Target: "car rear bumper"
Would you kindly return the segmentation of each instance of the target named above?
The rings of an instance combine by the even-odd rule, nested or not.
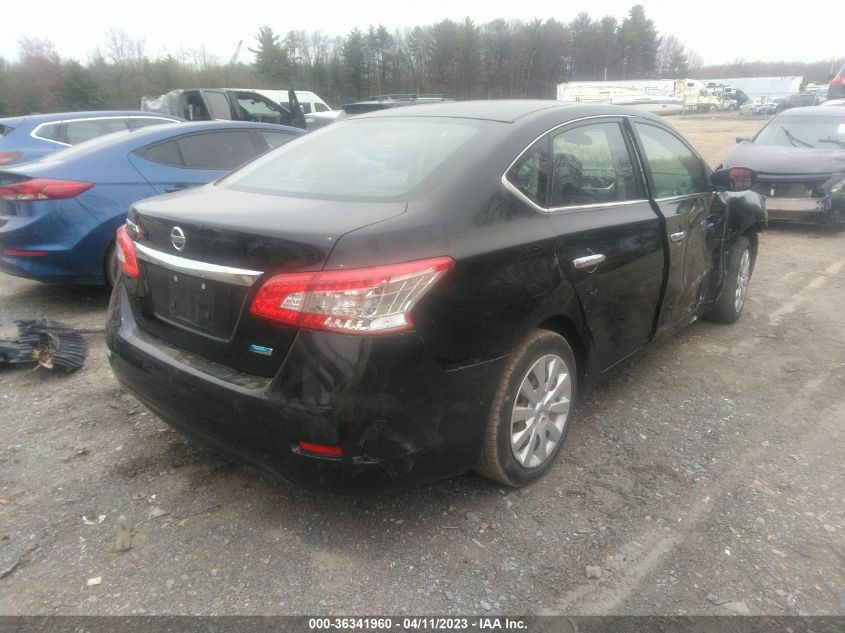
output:
[[[101,223],[74,199],[31,203],[31,208],[23,208],[20,215],[0,215],[0,270],[9,274],[45,282],[79,283],[101,284],[105,282],[104,271],[104,260],[105,252],[114,234],[112,223]],[[8,255],[8,251],[19,251]]]
[[[446,477],[470,469],[477,460],[489,407],[505,359],[451,369],[445,368],[431,358],[424,343],[413,333],[392,337],[365,337],[300,330],[279,370],[273,378],[261,378],[234,371],[177,348],[144,332],[134,319],[129,296],[120,282],[113,292],[106,331],[111,366],[119,381],[165,422],[197,439],[309,489],[338,494],[353,494],[397,487],[416,481]],[[342,458],[315,457],[297,450],[299,441],[342,447]]]

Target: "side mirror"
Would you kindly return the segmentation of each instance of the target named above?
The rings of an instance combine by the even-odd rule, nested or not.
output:
[[[716,170],[711,175],[711,183],[713,187],[731,191],[744,191],[752,188],[757,182],[757,176],[756,172],[750,169],[741,167],[734,167]]]
[[[736,136],[735,140],[737,144],[742,142],[751,141],[751,137],[745,136]]]

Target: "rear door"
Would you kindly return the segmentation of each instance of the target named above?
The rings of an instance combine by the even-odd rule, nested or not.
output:
[[[607,368],[651,340],[662,287],[664,262],[661,224],[647,198],[641,172],[634,158],[632,141],[622,119],[606,118],[572,124],[552,133],[550,140],[549,216],[555,235],[556,252],[563,274],[571,281],[578,292],[588,329],[592,335],[601,369]]]
[[[231,120],[239,117],[233,117],[231,108],[228,97],[225,91],[219,90],[200,90],[199,92],[210,115],[211,119],[218,120]]]
[[[170,193],[213,181],[267,150],[268,143],[257,137],[251,129],[238,130],[221,130],[187,134],[153,144],[135,151],[130,156],[130,161],[153,187],[160,193]]]
[[[715,199],[709,183],[709,171],[702,159],[674,132],[656,123],[636,120],[633,124],[638,140],[650,190],[657,210],[662,217],[668,246],[668,270],[666,291],[658,323],[658,332],[664,332],[685,324],[696,315],[697,306],[709,299],[717,282],[714,272],[717,271],[724,226],[724,206]]]

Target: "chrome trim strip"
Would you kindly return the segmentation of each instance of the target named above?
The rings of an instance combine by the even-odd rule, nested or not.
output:
[[[597,208],[618,207],[644,203],[648,203],[649,199],[639,199],[635,200],[630,200],[602,203],[596,203],[558,207],[552,207],[545,211],[548,213],[563,213],[575,211],[586,210]]]
[[[30,137],[40,140],[55,143],[67,147],[71,147],[70,144],[42,137],[37,134],[41,128],[50,125],[59,125],[73,122],[84,121],[107,120],[113,120],[124,119],[128,121],[136,119],[153,119],[167,121],[178,122],[173,119],[152,115],[114,115],[116,116],[75,118],[44,122],[40,124],[30,132]]]
[[[198,276],[203,278],[250,287],[264,272],[223,266],[179,257],[153,249],[136,242],[135,245],[137,258],[179,272]]]
[[[552,133],[556,130],[569,125],[583,121],[595,119],[639,119],[650,120],[649,118],[633,114],[623,113],[621,114],[602,114],[576,118],[557,125],[547,130],[539,135],[527,145],[507,167],[501,177],[501,182],[505,188],[525,202],[535,210],[542,213],[561,213],[613,206],[623,206],[642,203],[648,203],[649,199],[642,199],[609,203],[603,203],[546,208],[536,204],[515,187],[506,177],[508,172],[535,143],[545,136]],[[639,154],[635,153],[639,163]]]
[[[689,199],[705,197],[711,195],[712,192],[702,192],[698,193],[695,193],[672,196],[663,197],[655,199],[655,202],[661,203],[659,202],[681,201]]]

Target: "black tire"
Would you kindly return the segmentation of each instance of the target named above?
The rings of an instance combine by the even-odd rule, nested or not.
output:
[[[117,278],[118,272],[119,271],[116,253],[116,243],[113,241],[107,250],[104,262],[104,275],[106,283],[109,287],[113,287]]]
[[[742,235],[733,246],[728,257],[722,289],[714,307],[703,316],[708,320],[727,324],[736,322],[740,317],[745,304],[747,288],[754,268],[755,256],[749,239]],[[748,253],[748,263],[747,278],[741,300],[739,300],[737,292],[740,284],[740,272],[744,256]]]
[[[570,346],[564,338],[552,331],[539,329],[532,332],[512,354],[505,368],[492,404],[476,469],[480,474],[509,486],[517,487],[526,485],[540,478],[551,466],[564,443],[575,410],[577,389],[577,371],[575,358]],[[546,355],[556,355],[564,364],[569,377],[571,391],[568,409],[563,418],[563,427],[556,444],[541,463],[532,467],[527,467],[518,461],[511,444],[512,418],[515,404],[523,398],[520,394],[521,385],[534,365]],[[552,441],[543,429],[543,437],[537,436],[537,442]],[[530,435],[528,443],[536,446],[534,435]]]

